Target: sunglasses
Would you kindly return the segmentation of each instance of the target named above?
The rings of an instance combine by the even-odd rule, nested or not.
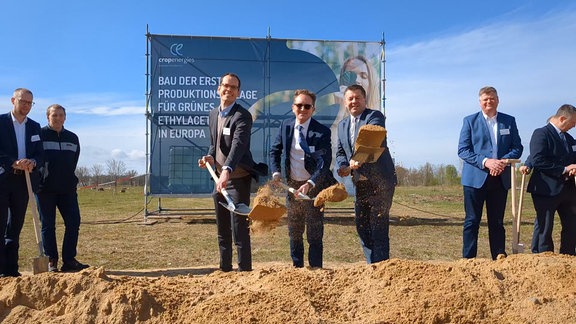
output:
[[[293,105],[297,107],[298,109],[302,109],[303,108],[307,110],[309,110],[314,106],[310,104],[294,103]]]

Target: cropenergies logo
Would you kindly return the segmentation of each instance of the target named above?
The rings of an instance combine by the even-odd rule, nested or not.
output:
[[[175,65],[184,64],[190,64],[195,62],[194,58],[190,57],[184,57],[184,54],[182,52],[184,44],[180,43],[172,43],[169,48],[172,57],[168,56],[169,57],[160,57],[157,61],[163,65],[170,64],[177,64]]]
[[[180,52],[183,47],[183,44],[181,43],[175,43],[170,46],[170,53],[175,56],[183,56],[181,52]]]

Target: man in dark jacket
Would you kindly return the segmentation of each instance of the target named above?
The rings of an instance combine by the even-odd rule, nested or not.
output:
[[[560,107],[555,115],[551,117],[548,124],[534,131],[530,143],[530,165],[534,171],[528,185],[527,191],[531,193],[536,215],[532,244],[532,253],[554,252],[554,243],[552,239],[552,233],[555,213],[558,212],[562,227],[559,252],[563,254],[576,255],[576,188],[574,178],[576,174],[576,140],[566,132],[576,125],[576,108],[568,103]]]
[[[0,236],[0,277],[16,277],[20,276],[18,264],[19,254],[19,238],[24,222],[29,196],[26,182],[25,173],[30,171],[32,180],[36,180],[38,174],[37,169],[43,164],[43,151],[40,136],[40,125],[36,122],[27,117],[34,104],[32,91],[24,88],[19,88],[14,91],[11,101],[13,105],[13,111],[0,115]],[[38,181],[32,181],[33,187]]]
[[[295,117],[283,121],[275,141],[270,150],[270,156],[272,163],[273,181],[281,181],[282,155],[284,155],[284,165],[286,180],[289,186],[295,188],[301,193],[315,196],[324,189],[336,183],[329,168],[331,163],[332,156],[331,143],[331,130],[312,118],[315,108],[316,94],[303,89],[295,91],[292,108]],[[304,251],[303,234],[305,230],[309,246],[308,261],[311,268],[322,268],[323,261],[324,205],[315,207],[312,201],[297,200],[290,193],[287,197],[288,217],[288,228],[290,240],[290,252],[294,267],[304,267]]]
[[[240,96],[240,79],[235,73],[226,73],[220,80],[218,91],[220,98],[220,104],[218,108],[211,111],[209,117],[210,138],[211,140],[208,154],[199,159],[198,164],[200,168],[206,168],[207,164],[214,165],[219,176],[212,196],[215,204],[219,251],[220,255],[220,270],[226,272],[232,271],[232,240],[237,247],[238,271],[252,271],[251,243],[248,216],[233,214],[219,203],[227,203],[221,191],[227,192],[235,204],[244,203],[247,207],[250,202],[250,189],[252,178],[267,173],[258,170],[257,165],[253,160],[250,148],[250,143],[252,124],[252,117],[248,111],[235,101]]]
[[[88,268],[88,265],[80,263],[76,259],[80,222],[80,214],[76,190],[78,182],[75,172],[80,152],[80,147],[77,135],[63,127],[66,117],[65,108],[57,104],[49,106],[46,113],[48,121],[48,126],[43,127],[41,133],[45,155],[45,163],[42,169],[42,179],[37,197],[42,225],[42,235],[45,254],[49,257],[49,271],[54,272],[59,271],[57,266],[59,257],[57,246],[55,229],[56,207],[60,212],[64,221],[65,229],[62,247],[62,258],[63,264],[60,271],[67,272],[73,272]]]

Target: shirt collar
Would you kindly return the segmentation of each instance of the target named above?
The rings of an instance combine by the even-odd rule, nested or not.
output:
[[[497,113],[492,117],[488,117],[483,111],[482,114],[485,120],[488,121],[496,121],[497,119],[498,113]]]
[[[550,123],[555,129],[559,135],[560,134],[563,132],[559,129],[559,128],[554,125],[554,123]]]
[[[224,109],[219,110],[219,116],[222,117],[226,117],[229,113],[232,108],[235,104],[235,102],[230,105],[226,107],[224,107]]]
[[[18,122],[18,121],[15,117],[13,113],[14,112],[10,112],[10,113],[13,123],[17,123],[22,125],[26,123],[27,121],[27,115],[24,119],[22,123]]]
[[[295,122],[295,128],[298,128],[299,125],[302,125],[303,127],[303,131],[307,131],[308,128],[311,120],[313,118],[309,118],[307,121],[302,124],[299,124],[297,120]]]

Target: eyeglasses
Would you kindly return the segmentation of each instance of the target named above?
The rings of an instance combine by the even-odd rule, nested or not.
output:
[[[35,102],[30,101],[19,98],[16,99],[21,103],[32,106],[34,106]]]
[[[303,108],[307,110],[309,110],[314,106],[310,104],[294,103],[293,105],[297,107],[298,109],[302,109]]]
[[[238,89],[239,87],[239,86],[227,84],[224,83],[219,85],[224,88],[228,88],[234,90]]]

